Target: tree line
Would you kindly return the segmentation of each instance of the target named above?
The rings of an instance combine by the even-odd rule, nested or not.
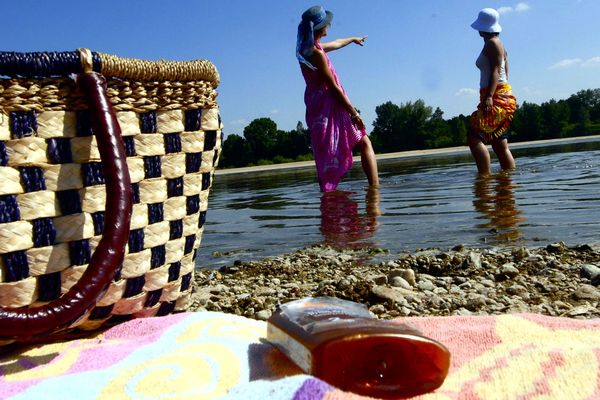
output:
[[[420,99],[413,102],[402,103],[397,105],[389,101],[376,107],[376,116],[370,136],[376,153],[383,153],[457,146],[465,145],[470,116],[461,115],[448,119],[444,119],[442,109],[429,107]],[[526,141],[581,136],[600,133],[600,89],[590,89],[580,91],[564,100],[552,100],[539,104],[524,102],[516,111],[509,132],[511,142]],[[226,168],[310,160],[313,159],[308,130],[299,121],[295,130],[289,131],[279,130],[275,122],[268,118],[257,118],[243,129],[243,137],[236,134],[229,134],[223,144],[220,166]]]

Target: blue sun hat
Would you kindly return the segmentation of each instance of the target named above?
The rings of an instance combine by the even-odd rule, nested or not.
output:
[[[477,18],[471,25],[472,28],[476,30],[481,32],[494,33],[499,33],[502,29],[499,23],[500,14],[493,8],[483,8],[479,13]]]
[[[296,51],[296,56],[299,62],[314,70],[315,68],[306,58],[311,56],[313,52],[314,40],[314,31],[324,28],[326,26],[330,25],[333,18],[333,13],[324,9],[322,6],[313,6],[306,10],[302,15],[302,20],[298,27]]]

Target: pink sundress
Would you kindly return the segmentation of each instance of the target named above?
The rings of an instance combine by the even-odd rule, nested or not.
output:
[[[359,130],[351,120],[351,116],[342,104],[335,98],[333,93],[326,83],[322,72],[302,66],[301,70],[306,83],[304,99],[306,107],[306,121],[311,137],[311,141],[321,192],[328,192],[334,191],[343,177],[352,165],[352,149],[366,134],[365,129]],[[343,89],[333,66],[325,52],[327,64],[331,71],[337,84]],[[318,49],[322,50],[321,44],[317,41],[315,44]]]

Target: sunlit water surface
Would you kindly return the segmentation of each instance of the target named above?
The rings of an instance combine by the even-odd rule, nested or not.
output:
[[[319,192],[314,167],[306,169],[236,175],[217,175],[214,179],[201,246],[198,253],[197,266],[218,267],[239,260],[252,260],[297,250],[310,245],[326,243],[345,248],[372,246],[388,249],[391,255],[401,252],[433,247],[447,249],[460,244],[470,247],[542,246],[561,240],[570,245],[599,242],[598,227],[600,220],[600,141],[587,143],[519,149],[513,150],[518,166],[517,170],[507,174],[499,171],[497,160],[493,159],[494,174],[486,179],[478,178],[470,155],[379,161],[381,184],[379,191],[368,190],[359,162],[338,187],[339,191],[325,195]]]

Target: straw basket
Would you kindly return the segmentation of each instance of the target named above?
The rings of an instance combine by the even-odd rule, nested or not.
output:
[[[208,195],[221,147],[221,125],[216,98],[219,75],[213,64],[205,60],[187,62],[147,61],[123,58],[81,49],[74,52],[24,53],[0,52],[0,108],[0,342],[33,341],[64,336],[79,330],[89,330],[137,317],[157,316],[186,309],[190,299],[196,250],[199,246],[206,213]]]

